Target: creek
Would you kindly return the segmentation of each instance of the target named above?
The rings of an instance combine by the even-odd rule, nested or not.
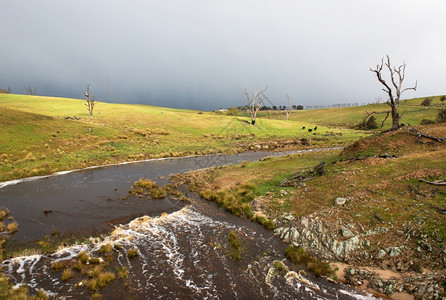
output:
[[[268,153],[264,152],[248,152],[232,155],[218,155],[156,160],[81,170],[42,178],[29,178],[0,184],[0,206],[8,208],[11,214],[19,224],[19,231],[14,234],[13,244],[21,246],[35,242],[44,236],[56,232],[60,234],[88,234],[102,238],[91,238],[89,243],[81,243],[61,248],[55,254],[40,254],[17,257],[3,261],[2,265],[3,271],[17,285],[28,285],[31,290],[42,289],[51,295],[68,299],[89,299],[90,293],[81,275],[74,271],[73,278],[66,281],[61,280],[61,271],[53,271],[50,266],[56,262],[73,262],[81,251],[97,257],[102,245],[112,245],[110,268],[128,268],[128,278],[115,280],[100,292],[104,299],[151,299],[155,298],[206,299],[258,299],[273,298],[296,299],[369,299],[348,286],[330,282],[325,279],[299,272],[303,267],[285,260],[283,255],[286,245],[261,226],[248,220],[237,217],[194,195],[194,204],[170,199],[152,200],[130,197],[123,200],[133,182],[141,178],[149,178],[162,185],[167,183],[169,175],[200,169],[257,160],[269,156],[277,156],[323,150],[322,149]],[[241,247],[241,259],[231,258],[234,250],[227,237],[231,231],[239,238]],[[131,259],[128,254],[136,249],[139,254]],[[278,261],[283,261],[283,268],[274,268]]]

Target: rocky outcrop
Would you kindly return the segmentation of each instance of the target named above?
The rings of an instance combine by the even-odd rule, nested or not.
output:
[[[387,227],[376,227],[367,231],[359,224],[351,224],[338,220],[329,224],[325,219],[324,221],[319,213],[306,216],[296,217],[290,214],[284,214],[273,220],[276,228],[273,232],[284,241],[298,247],[304,248],[312,255],[324,260],[346,262],[351,264],[357,262],[361,263],[367,261],[384,269],[391,269],[396,272],[401,271],[406,272],[416,270],[417,263],[412,260],[409,249],[404,245],[399,245],[383,248],[373,247],[370,242],[371,236],[389,232]],[[384,279],[375,272],[363,269],[349,267],[345,269],[346,282],[354,286],[365,286],[383,294],[390,295],[403,292],[412,294],[417,299],[440,299],[445,288],[440,283],[445,281],[444,272],[424,274],[416,273],[406,273],[413,275]]]
[[[280,217],[273,220],[276,226],[275,232],[283,241],[298,247],[302,247],[312,254],[322,259],[331,260],[346,261],[359,249],[367,242],[363,237],[369,235],[381,232],[381,228],[371,231],[358,233],[358,231],[365,231],[361,228],[348,224],[344,224],[337,227],[330,225],[326,222],[319,219],[319,217],[310,216],[295,218],[291,215],[284,214]]]
[[[350,267],[345,269],[345,278],[348,283],[353,286],[365,286],[383,294],[390,296],[396,293],[400,293],[404,292],[412,294],[417,299],[441,299],[441,295],[445,292],[443,286],[438,282],[444,282],[445,276],[441,274],[433,273],[418,275],[407,275],[399,277],[392,277],[384,279],[375,272],[358,268]]]

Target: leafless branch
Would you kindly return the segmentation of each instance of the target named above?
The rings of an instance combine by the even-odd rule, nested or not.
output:
[[[291,113],[291,112],[290,96],[289,95],[285,96],[287,97],[288,106],[286,112],[286,120],[288,120]]]

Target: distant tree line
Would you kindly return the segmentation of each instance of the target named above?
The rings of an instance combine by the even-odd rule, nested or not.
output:
[[[260,111],[272,110],[275,111],[283,111],[287,110],[287,107],[285,105],[281,106],[277,106],[273,105],[274,106],[268,106],[264,105],[259,108]],[[292,105],[291,108],[293,110],[302,110],[305,108],[301,105]],[[246,106],[239,106],[236,108],[242,111],[246,111],[249,110],[249,107],[245,105]]]

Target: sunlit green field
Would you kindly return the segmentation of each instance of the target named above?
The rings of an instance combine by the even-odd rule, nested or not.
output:
[[[0,157],[0,181],[30,176],[48,174],[58,171],[101,164],[108,164],[132,160],[213,153],[232,153],[249,150],[265,149],[261,144],[267,141],[275,141],[274,149],[282,148],[283,141],[297,141],[306,138],[312,147],[320,147],[346,145],[367,134],[360,131],[328,128],[320,125],[316,132],[309,132],[302,126],[311,127],[315,126],[315,122],[293,119],[289,121],[259,118],[255,126],[248,124],[249,117],[240,116],[229,116],[212,112],[204,112],[140,105],[114,104],[97,102],[93,116],[89,118],[85,100],[22,95],[0,94]],[[293,148],[304,147],[298,142]]]
[[[311,110],[292,111],[290,119],[298,121],[319,124],[329,126],[351,127],[360,122],[367,115],[366,112],[370,113],[374,111],[380,112],[390,110],[390,106],[384,103],[379,104],[372,104],[364,106],[350,107],[334,108]],[[435,120],[435,116],[439,110],[446,107],[446,103],[440,101],[441,96],[427,97],[433,99],[432,104],[427,108],[421,105],[422,102],[426,97],[400,101],[400,107],[401,123],[415,125],[419,125],[422,119],[428,119]],[[268,118],[285,120],[285,111],[269,111],[267,112],[260,112],[259,115]],[[392,126],[390,114],[382,129],[386,130]],[[386,114],[376,114],[377,122],[380,126]]]

